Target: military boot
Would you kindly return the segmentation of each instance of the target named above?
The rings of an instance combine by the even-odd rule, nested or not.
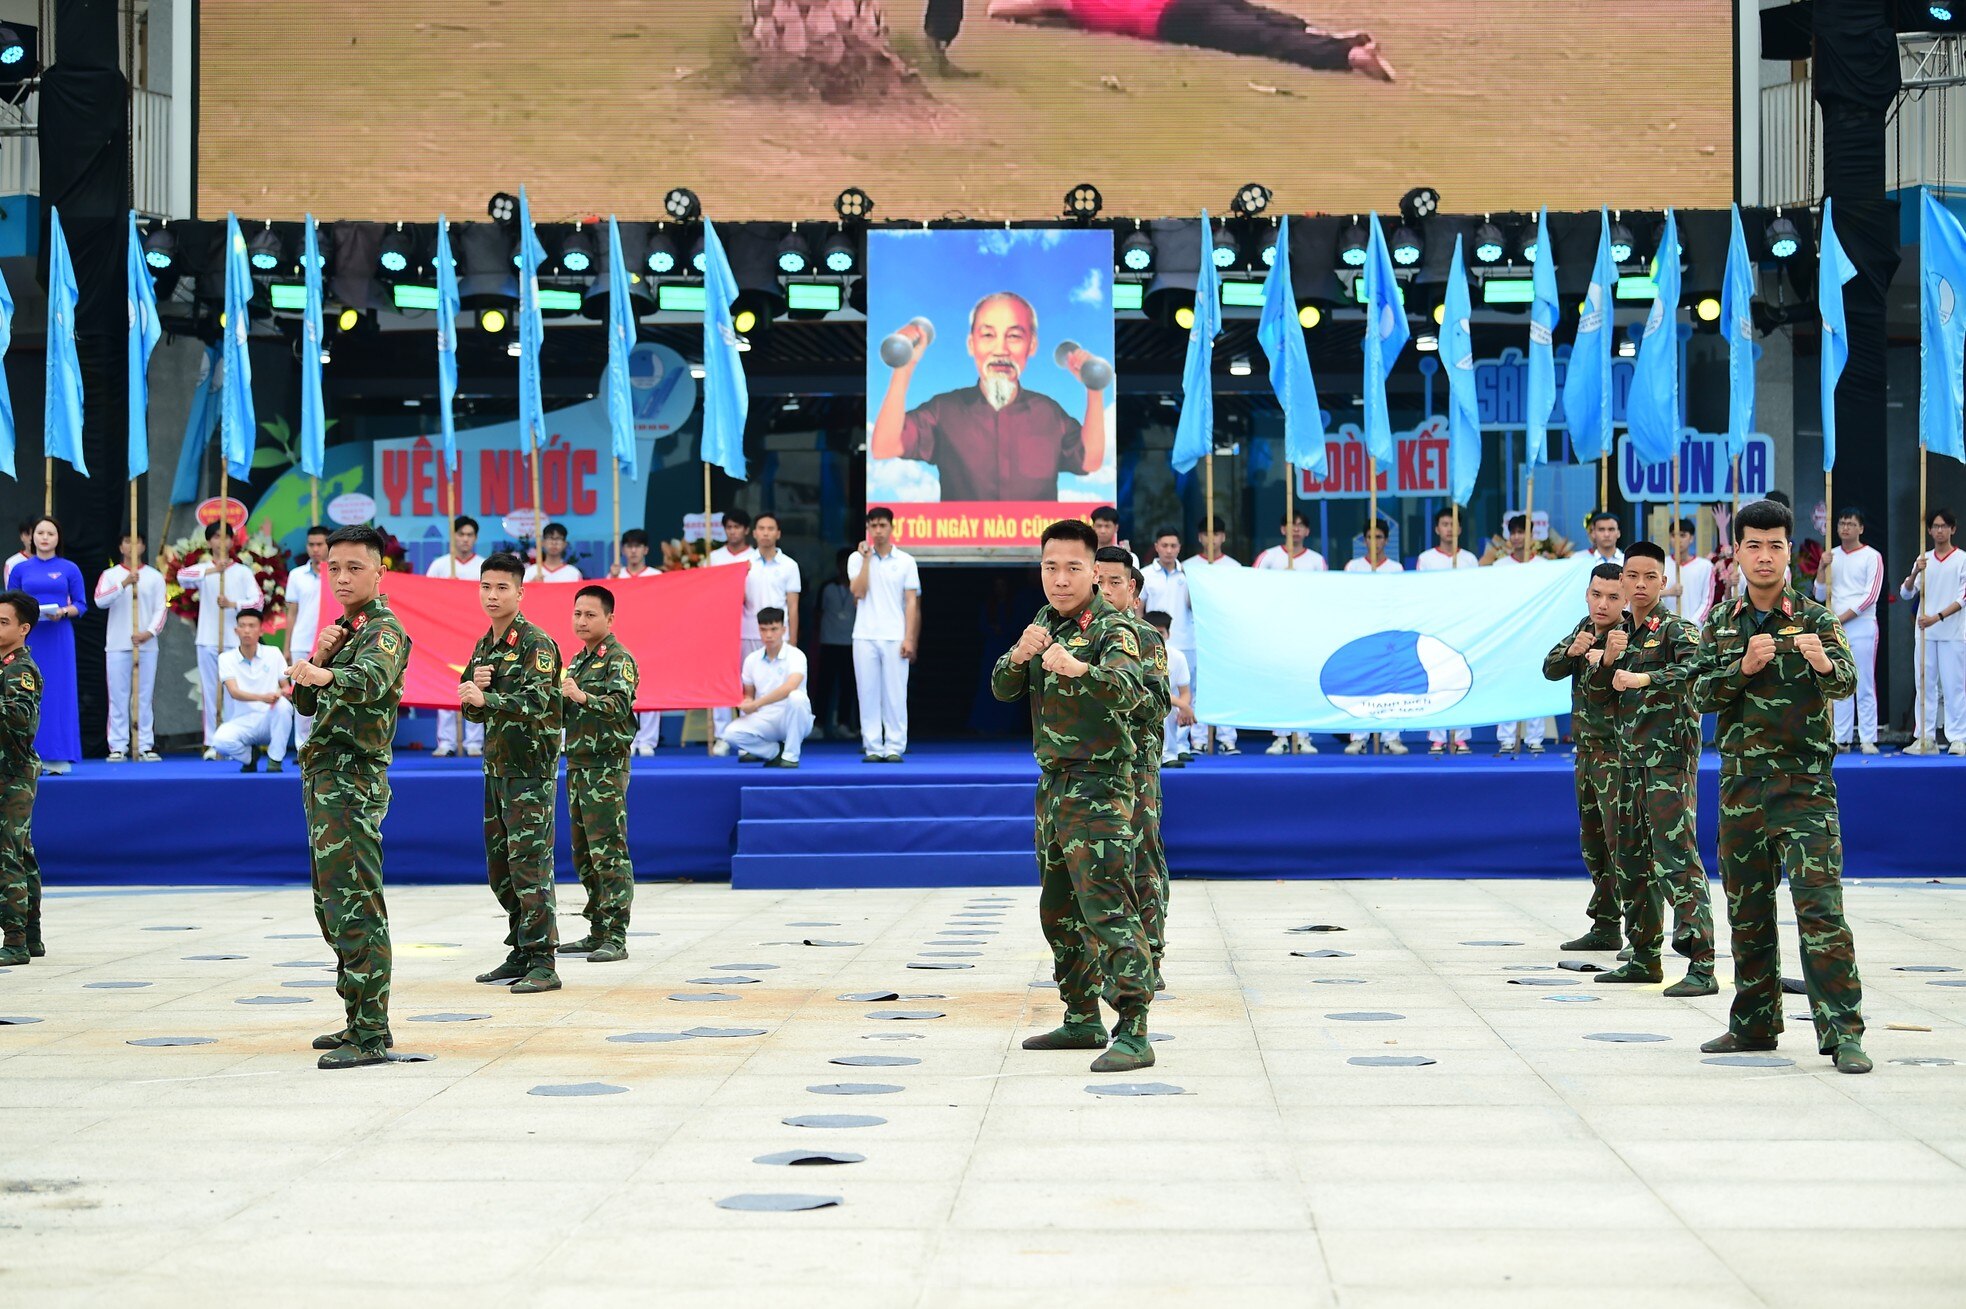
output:
[[[557,948],[558,953],[569,954],[590,952],[601,947],[603,943],[603,937],[597,934],[590,928],[589,934],[577,940],[562,943]]]
[[[45,957],[47,951],[42,939],[40,914],[37,912],[29,916],[26,926],[26,947],[30,956],[34,958]]]
[[[1711,963],[1690,965],[1684,979],[1666,988],[1663,993],[1666,997],[1679,998],[1705,996],[1717,994],[1718,988]]]
[[[1558,949],[1565,952],[1606,951],[1619,950],[1621,943],[1619,931],[1615,926],[1596,924],[1590,931],[1579,937],[1563,943]]]
[[[1874,1064],[1859,1042],[1853,1039],[1841,1042],[1836,1048],[1833,1054],[1834,1066],[1839,1073],[1854,1074],[1862,1074],[1872,1072]]]
[[[561,980],[549,961],[536,961],[510,989],[514,994],[532,994],[559,990],[562,986]]]
[[[29,963],[30,955],[24,931],[16,928],[9,928],[0,939],[0,966],[23,966]]]
[[[1092,1072],[1127,1072],[1152,1066],[1155,1062],[1155,1054],[1146,1032],[1144,1017],[1136,1015],[1121,1018],[1114,1028],[1111,1046],[1090,1065]]]
[[[610,937],[604,940],[588,954],[587,961],[591,963],[617,962],[625,960],[628,956],[624,941],[619,938]]]
[[[374,1042],[366,1044],[343,1044],[322,1055],[317,1062],[317,1067],[326,1070],[341,1069],[387,1063],[387,1056],[382,1042]]]
[[[1663,975],[1660,964],[1655,960],[1648,962],[1635,959],[1614,970],[1597,974],[1592,980],[1597,983],[1614,984],[1650,984],[1662,981]]]
[[[355,1043],[351,1033],[347,1028],[336,1032],[320,1035],[313,1039],[310,1048],[323,1051],[333,1050],[341,1046]],[[393,1047],[393,1034],[385,1032],[383,1043],[385,1049]]]
[[[1772,1051],[1778,1048],[1775,1037],[1757,1038],[1738,1035],[1730,1030],[1702,1044],[1700,1049],[1703,1054],[1725,1054]]]
[[[495,983],[516,980],[524,977],[527,971],[525,958],[516,951],[510,952],[504,961],[493,969],[477,976],[475,980],[480,983]]]
[[[1104,1049],[1108,1043],[1105,1029],[1095,1016],[1089,1017],[1067,1014],[1064,1023],[1051,1031],[1025,1039],[1021,1048],[1029,1050]]]

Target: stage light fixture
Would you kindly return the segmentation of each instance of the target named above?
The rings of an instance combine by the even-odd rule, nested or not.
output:
[[[1214,227],[1212,235],[1212,259],[1216,269],[1227,269],[1233,267],[1240,258],[1240,245],[1233,233],[1226,228],[1218,225]]]
[[[1632,234],[1628,226],[1621,221],[1613,221],[1609,228],[1610,248],[1610,255],[1615,265],[1622,265],[1632,258],[1634,245]]]
[[[1500,261],[1505,253],[1506,243],[1501,229],[1492,222],[1485,219],[1474,231],[1474,254],[1477,262],[1483,264],[1494,264]]]
[[[652,230],[649,236],[646,257],[647,268],[652,273],[659,276],[674,273],[677,263],[677,254],[673,241],[663,230]]]
[[[1080,183],[1071,188],[1064,196],[1063,211],[1065,216],[1088,222],[1097,217],[1103,208],[1103,198],[1097,187],[1089,183]]]
[[[874,210],[874,202],[866,192],[857,187],[848,187],[839,193],[834,203],[836,213],[842,221],[853,222],[865,220]]]
[[[747,334],[755,329],[759,320],[756,311],[749,309],[742,309],[733,316],[732,325],[735,331],[741,335]]]
[[[478,325],[481,330],[489,334],[497,334],[503,332],[508,324],[508,317],[504,310],[496,308],[487,308],[480,311],[478,317]]]
[[[1927,13],[1935,22],[1950,23],[1954,17],[1953,5],[1941,3],[1931,3],[1927,5]],[[0,62],[6,62],[4,48],[0,48]]]
[[[1800,248],[1800,237],[1794,223],[1788,217],[1779,214],[1768,224],[1767,235],[1769,252],[1774,258],[1785,260],[1794,256]]]
[[[1353,221],[1341,234],[1336,246],[1338,262],[1341,267],[1362,268],[1368,259],[1369,237],[1364,227],[1355,217]]]
[[[1444,324],[1445,314],[1445,303],[1439,303],[1434,306],[1431,313],[1432,321],[1438,326]]]
[[[1156,260],[1152,238],[1142,230],[1137,229],[1123,240],[1120,247],[1120,261],[1122,266],[1130,272],[1143,273],[1151,271]]]
[[[1618,342],[1616,353],[1619,358],[1634,358],[1637,353],[1637,343],[1626,337]]]
[[[1316,304],[1305,304],[1298,310],[1298,320],[1301,327],[1307,330],[1316,328],[1322,320],[1323,314],[1321,309]]]
[[[845,231],[837,231],[823,244],[822,259],[826,272],[838,275],[852,274],[857,265],[857,253],[852,239]]]
[[[1417,334],[1413,339],[1415,348],[1418,352],[1436,352],[1439,348],[1437,335],[1430,333]]]
[[[1518,250],[1522,261],[1534,265],[1539,255],[1537,227],[1534,221],[1525,222],[1518,237]]]
[[[25,39],[11,27],[0,26],[0,68],[12,69],[27,61],[29,51]]]
[[[595,257],[595,248],[593,239],[583,227],[578,227],[563,241],[560,257],[560,267],[568,273],[583,274],[592,270]]]
[[[692,244],[690,259],[690,267],[696,274],[701,275],[706,271],[707,259],[704,240],[699,235]]]
[[[1394,232],[1390,249],[1391,256],[1394,263],[1402,267],[1410,267],[1419,263],[1422,253],[1422,245],[1418,230],[1406,224],[1401,224]]]
[[[1195,317],[1192,305],[1183,305],[1175,310],[1174,318],[1176,326],[1185,332],[1193,328]]]
[[[502,225],[516,222],[519,205],[518,198],[512,194],[501,191],[492,195],[487,206],[487,214],[493,221]]]
[[[1410,189],[1401,199],[1399,207],[1401,215],[1410,223],[1416,223],[1431,216],[1439,210],[1442,197],[1436,188],[1421,186]]]
[[[1272,226],[1262,234],[1259,250],[1259,260],[1265,268],[1273,268],[1276,261],[1278,232],[1276,227]]]
[[[261,272],[271,272],[279,267],[283,259],[282,242],[269,224],[253,236],[248,245],[249,262],[252,268]]]
[[[402,224],[398,222],[384,237],[378,252],[378,265],[385,274],[395,275],[403,273],[409,268],[412,252],[412,243]]]
[[[778,244],[776,260],[778,271],[788,275],[798,275],[807,272],[811,265],[811,255],[808,243],[794,228]]]
[[[337,319],[337,325],[339,330],[344,333],[352,331],[358,326],[361,320],[361,313],[353,307],[345,307],[340,312]]]
[[[1239,189],[1231,204],[1232,209],[1236,214],[1246,217],[1253,217],[1265,211],[1269,206],[1273,198],[1272,190],[1261,184],[1252,182],[1244,185]]]
[[[521,343],[516,336],[508,340],[506,348],[507,356],[515,358],[519,357],[523,354]]]
[[[1704,322],[1714,322],[1718,320],[1721,310],[1721,305],[1718,298],[1711,296],[1703,296],[1696,302],[1695,311],[1697,318]]]
[[[170,271],[174,266],[176,245],[175,236],[167,226],[159,225],[152,228],[143,239],[144,259],[147,266],[158,272]]]
[[[1230,361],[1229,371],[1231,375],[1241,377],[1251,375],[1253,370],[1250,360],[1245,356],[1236,356]]]

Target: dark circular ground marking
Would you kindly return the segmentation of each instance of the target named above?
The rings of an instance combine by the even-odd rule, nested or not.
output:
[[[779,1193],[745,1193],[720,1199],[715,1202],[717,1207],[728,1210],[764,1212],[797,1212],[837,1206],[843,1202],[840,1196]]]
[[[552,1097],[580,1097],[613,1095],[627,1092],[625,1087],[599,1082],[585,1082],[570,1084],[545,1084],[533,1087],[526,1093],[533,1096]]]
[[[1589,961],[1575,960],[1563,960],[1558,963],[1558,968],[1568,971],[1583,973],[1598,973],[1606,971],[1601,965]]]
[[[1347,978],[1317,978],[1312,980],[1312,984],[1327,985],[1352,985],[1367,984],[1367,979]]]
[[[955,970],[972,969],[974,965],[966,963],[912,961],[906,964],[906,968],[917,970]]]
[[[84,989],[139,989],[149,987],[153,983],[146,981],[97,981],[83,984]]]
[[[867,1156],[849,1152],[791,1150],[755,1157],[753,1163],[780,1166],[819,1166],[842,1165],[864,1162]]]
[[[838,1000],[853,1002],[881,1002],[899,1000],[899,994],[891,991],[870,991],[864,992],[843,994],[837,997]]]
[[[745,976],[721,976],[686,979],[689,984],[712,985],[724,985],[757,984],[761,979]]]
[[[1559,977],[1525,977],[1509,978],[1505,984],[1534,987],[1558,987],[1580,985],[1580,979]]]
[[[1961,971],[1959,967],[1943,965],[1902,965],[1895,967],[1895,971],[1922,973],[1953,973]]]
[[[897,1010],[876,1012],[865,1015],[868,1019],[899,1021],[923,1021],[937,1019],[947,1016],[943,1012],[922,1010]]]
[[[901,1086],[892,1084],[843,1082],[837,1083],[809,1085],[806,1089],[809,1093],[840,1096],[853,1095],[881,1095],[899,1093],[905,1089]]]
[[[126,1044],[141,1047],[173,1047],[196,1046],[216,1043],[216,1038],[204,1037],[163,1036],[127,1040]]]
[[[1328,1020],[1354,1022],[1374,1022],[1399,1021],[1404,1019],[1404,1015],[1382,1011],[1333,1012],[1325,1015]]]
[[[1414,1067],[1434,1065],[1437,1061],[1430,1057],[1419,1055],[1375,1055],[1371,1056],[1354,1056],[1347,1060],[1348,1064],[1365,1067]]]
[[[234,961],[244,959],[248,956],[237,954],[203,954],[183,957],[185,961]]]
[[[859,1067],[894,1067],[919,1065],[922,1061],[918,1058],[899,1056],[867,1055],[850,1055],[832,1058],[828,1062],[835,1065]]]
[[[607,1041],[613,1043],[657,1043],[683,1041],[691,1039],[686,1033],[658,1032],[632,1032],[605,1037]]]
[[[766,1034],[766,1029],[701,1027],[686,1029],[683,1034],[690,1037],[710,1039],[719,1038],[740,1038],[760,1036]]]
[[[408,1052],[389,1050],[385,1052],[386,1060],[391,1063],[410,1063],[433,1062],[438,1057],[433,1054],[417,1052]]]
[[[307,1003],[313,1002],[310,997],[270,996],[239,997],[234,1003],[257,1005],[281,1005]]]
[[[1324,949],[1311,951],[1291,951],[1292,957],[1307,958],[1345,958],[1354,957],[1352,952]]]
[[[1510,940],[1470,940],[1460,942],[1461,945],[1475,947],[1514,947],[1521,946],[1525,942]]]
[[[439,1012],[411,1016],[408,1021],[427,1022],[464,1022],[490,1019],[492,1015],[487,1013]]]
[[[1767,1054],[1729,1054],[1710,1057],[1702,1059],[1703,1064],[1722,1066],[1760,1068],[1793,1067],[1795,1063],[1793,1059]]]
[[[680,1002],[733,1002],[739,1000],[739,996],[718,992],[704,992],[702,993],[675,993],[668,996],[669,1000]]]
[[[838,1114],[806,1114],[786,1117],[780,1121],[788,1126],[815,1128],[859,1128],[883,1125],[888,1121],[884,1118],[872,1115]]]
[[[1954,1066],[1957,1061],[1948,1058],[1932,1056],[1906,1057],[1889,1059],[1890,1063],[1910,1066],[1927,1067],[1939,1067]]]
[[[1565,994],[1540,997],[1543,1001],[1551,1002],[1580,1003],[1597,1002],[1601,997],[1591,994]]]
[[[1322,924],[1315,924],[1296,927],[1286,930],[1293,933],[1312,933],[1339,932],[1348,930],[1341,926]]]
[[[140,930],[158,932],[177,931],[188,931],[199,930],[196,926],[186,925],[161,925],[157,926],[147,926]]]
[[[1190,1094],[1183,1088],[1163,1082],[1147,1082],[1143,1083],[1103,1083],[1086,1085],[1085,1090],[1091,1094],[1101,1096],[1122,1096],[1126,1097],[1179,1095]]]
[[[0,1026],[37,1024],[43,1021],[40,1017],[20,1016],[8,1016],[0,1015]]]
[[[1654,1043],[1669,1041],[1670,1037],[1660,1034],[1620,1032],[1587,1033],[1584,1039],[1614,1043]]]

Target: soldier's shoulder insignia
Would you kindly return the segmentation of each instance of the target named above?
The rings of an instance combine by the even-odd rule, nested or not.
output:
[[[1069,647],[1076,648],[1082,648],[1089,644],[1088,639],[1081,635],[1075,635],[1067,639],[1066,643]]]
[[[534,655],[534,665],[537,671],[544,673],[552,672],[553,658],[552,653],[547,649],[542,647],[535,650]]]
[[[1801,626],[1792,624],[1782,628],[1776,634],[1780,636],[1794,636],[1802,633],[1803,629]]]
[[[379,633],[377,640],[378,647],[383,653],[392,655],[397,652],[400,647],[400,640],[395,633],[386,630]]]
[[[616,660],[616,672],[619,677],[625,680],[633,679],[634,671],[631,661],[624,657]]]
[[[20,675],[21,684],[30,692],[37,692],[39,688],[38,677],[30,670],[24,670]]]
[[[1168,670],[1168,665],[1164,648],[1156,651],[1154,658],[1154,668],[1157,673],[1165,674]]]
[[[1118,629],[1118,637],[1120,648],[1131,658],[1139,659],[1139,647],[1135,634],[1130,628],[1122,627]]]
[[[1659,646],[1661,643],[1660,639],[1656,637],[1643,643],[1642,648],[1649,649]]]

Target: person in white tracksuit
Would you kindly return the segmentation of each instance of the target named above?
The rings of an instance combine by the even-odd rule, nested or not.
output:
[[[1193,722],[1191,678],[1185,655],[1170,643],[1166,646],[1169,668],[1170,694],[1172,705],[1164,721],[1162,768],[1177,768],[1186,766],[1180,755],[1180,749],[1186,742],[1185,728]],[[1172,615],[1160,610],[1148,610],[1143,618],[1162,635],[1164,642],[1169,638],[1172,626]]]
[[[1257,555],[1252,567],[1260,571],[1284,571],[1304,574],[1329,571],[1324,555],[1304,545],[1309,529],[1302,514],[1291,514],[1280,527],[1283,543],[1265,550]],[[1289,753],[1319,753],[1308,732],[1293,733],[1278,731],[1266,753],[1273,755]]]
[[[290,663],[310,656],[319,632],[322,586],[328,537],[333,529],[325,525],[314,524],[305,535],[306,563],[289,571],[285,587],[285,607],[288,623],[284,650]],[[306,742],[311,731],[312,717],[295,714],[293,743],[296,750]]]
[[[1227,534],[1218,518],[1203,521],[1198,531],[1199,551],[1181,564],[1184,572],[1207,567],[1240,568],[1245,565],[1223,552]],[[1214,727],[1216,754],[1239,755],[1236,729],[1231,726]],[[1206,753],[1210,725],[1197,720],[1191,728],[1191,743],[1194,753]],[[1190,616],[1190,644],[1184,651],[1189,664],[1191,678],[1195,678],[1198,687],[1199,665],[1198,654],[1193,644],[1192,621]]]
[[[264,599],[252,570],[232,559],[235,540],[233,533],[216,521],[206,526],[207,560],[180,568],[176,577],[182,589],[199,591],[196,643],[205,746],[204,759],[218,759],[212,740],[219,720],[220,700],[219,658],[221,651],[236,648],[239,636],[231,616],[243,608],[260,609]]]
[[[1437,546],[1420,554],[1415,563],[1415,572],[1472,569],[1480,565],[1475,555],[1458,544],[1458,516],[1453,506],[1444,506],[1437,510],[1434,523]],[[1445,729],[1429,730],[1429,754],[1435,756],[1445,755],[1449,747],[1449,732]],[[1457,754],[1470,754],[1469,729],[1457,728],[1452,731],[1452,751]]]
[[[1374,520],[1365,524],[1363,531],[1368,554],[1348,560],[1342,571],[1353,574],[1396,574],[1404,571],[1401,561],[1384,553],[1389,537],[1389,526],[1384,520]],[[1409,752],[1398,731],[1377,733],[1381,749],[1390,754],[1401,755]],[[1345,749],[1345,754],[1362,754],[1369,744],[1370,734],[1353,732]]]
[[[738,716],[723,729],[721,738],[742,757],[763,762],[769,767],[798,767],[802,744],[815,724],[807,686],[807,662],[804,653],[787,641],[786,612],[774,606],[760,609],[757,616],[762,646],[745,658],[741,674],[745,699],[737,706]]]
[[[167,617],[165,580],[159,571],[143,562],[145,545],[142,536],[132,533],[122,540],[124,564],[104,570],[93,593],[96,606],[108,610],[105,655],[108,713],[107,736],[109,762],[122,762],[130,757],[130,696],[134,661],[139,682],[137,758],[151,763],[160,759],[153,748],[153,705],[159,638]],[[138,631],[132,636],[131,593],[136,593]]]
[[[1853,696],[1832,703],[1834,738],[1840,749],[1848,750],[1854,729],[1861,753],[1877,754],[1876,656],[1878,639],[1876,608],[1883,582],[1884,564],[1879,552],[1861,541],[1868,521],[1860,508],[1839,508],[1837,520],[1838,549],[1825,553],[1813,589],[1815,598],[1826,603],[1843,628],[1856,664],[1857,686]]]
[[[1957,522],[1949,508],[1933,510],[1928,525],[1933,550],[1921,554],[1899,591],[1903,600],[1919,600],[1914,623],[1922,631],[1923,669],[1919,689],[1918,731],[1907,753],[1937,754],[1935,722],[1942,704],[1949,754],[1966,756],[1966,616],[1966,553],[1952,544]]]
[[[750,544],[751,516],[741,509],[730,509],[723,514],[721,520],[725,533],[725,544],[710,553],[709,566],[740,566],[750,570],[759,554]],[[757,633],[756,598],[750,586],[748,570],[740,624],[740,660],[745,659],[762,645]],[[720,756],[728,753],[728,747],[721,739],[723,731],[735,715],[732,707],[721,707],[711,710],[712,755]]]
[[[288,681],[288,662],[279,648],[261,644],[262,615],[255,609],[241,609],[235,621],[239,645],[221,654],[218,673],[227,698],[224,719],[214,733],[213,746],[220,757],[242,765],[242,771],[254,772],[253,748],[262,746],[267,752],[269,772],[281,772],[292,734],[294,713]]]
[[[617,579],[635,579],[654,575],[660,572],[648,564],[650,545],[646,530],[631,528],[623,532],[620,539],[620,564],[611,570],[610,577]],[[630,749],[634,756],[651,757],[660,743],[663,716],[660,710],[637,712],[637,729]]]
[[[1153,541],[1154,557],[1143,571],[1141,599],[1144,612],[1165,612],[1171,621],[1167,641],[1172,666],[1172,655],[1179,652],[1190,679],[1190,711],[1192,707],[1192,677],[1194,665],[1194,633],[1187,581],[1180,558],[1181,538],[1177,530],[1169,527],[1158,530]],[[1170,741],[1181,764],[1192,757],[1187,731],[1193,720],[1191,716]]]
[[[907,748],[908,719],[907,696],[909,670],[918,650],[921,582],[915,558],[892,544],[893,514],[889,508],[875,506],[866,511],[866,536],[848,562],[848,583],[856,602],[853,649],[865,763],[900,763]]]
[[[1497,755],[1514,753],[1518,743],[1518,727],[1522,728],[1523,743],[1531,755],[1542,754],[1546,737],[1546,721],[1542,718],[1535,718],[1521,724],[1510,722],[1496,725]],[[1525,515],[1517,514],[1509,517],[1506,525],[1509,537],[1509,551],[1495,560],[1493,566],[1521,566],[1533,564],[1540,558],[1527,538],[1529,524]],[[1601,561],[1622,563],[1622,556],[1614,561],[1600,555]]]
[[[475,552],[475,543],[479,533],[479,523],[468,515],[459,515],[453,519],[449,550],[426,568],[426,576],[467,581],[475,584],[479,579],[483,559]],[[446,757],[458,753],[460,712],[456,709],[437,709],[434,757]],[[482,755],[485,724],[465,721],[462,726],[462,748],[465,755],[474,757]],[[307,651],[303,649],[296,657],[304,657]],[[325,538],[322,552],[325,558]]]

